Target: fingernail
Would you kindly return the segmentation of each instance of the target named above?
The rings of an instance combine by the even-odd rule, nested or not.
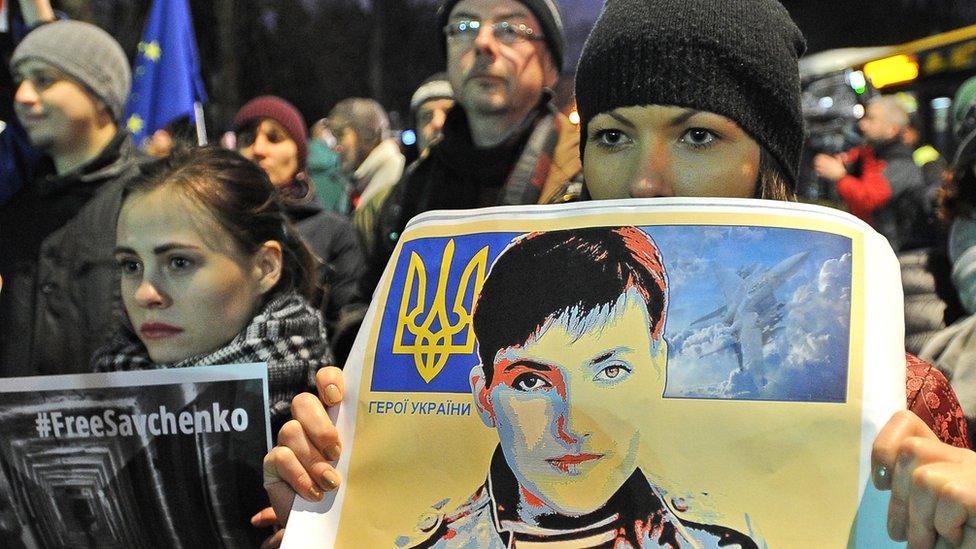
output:
[[[334,489],[339,486],[340,480],[338,474],[334,471],[330,471],[323,472],[323,479],[330,488],[330,489]]]
[[[310,487],[307,500],[316,502],[321,500],[324,494],[322,490],[321,490],[316,487]]]
[[[890,538],[895,541],[907,541],[907,531],[906,526],[897,521],[893,521],[889,519],[887,522],[887,531]]]
[[[251,517],[250,521],[252,525],[255,525],[256,521],[257,521],[260,514],[260,513],[261,512],[257,513]]]
[[[341,448],[338,443],[333,445],[326,449],[326,456],[329,461],[337,461],[341,454]]]
[[[342,397],[339,388],[334,384],[329,384],[325,389],[325,394],[328,406],[334,405],[340,402]]]
[[[874,481],[876,488],[883,489],[887,487],[889,480],[889,472],[888,468],[884,465],[880,465],[875,469],[874,474]]]

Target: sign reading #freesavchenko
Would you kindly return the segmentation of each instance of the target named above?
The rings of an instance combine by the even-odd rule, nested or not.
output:
[[[251,526],[248,518],[267,504],[262,485],[261,463],[270,443],[267,409],[267,369],[264,363],[115,373],[9,378],[0,383],[0,545],[7,547],[151,547],[166,548],[255,547],[261,543],[261,532]]]
[[[432,212],[411,221],[390,261],[346,367],[347,395],[337,414],[344,452],[337,466],[346,479],[338,491],[319,504],[296,500],[284,541],[290,547],[531,547],[554,543],[561,547],[839,547],[883,541],[884,500],[867,488],[870,443],[882,423],[905,402],[899,268],[886,240],[860,221],[838,210],[769,201],[686,199],[656,199],[539,207],[509,207],[461,212]]]

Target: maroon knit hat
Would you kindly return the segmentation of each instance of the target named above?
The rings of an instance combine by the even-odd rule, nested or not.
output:
[[[252,122],[264,119],[270,119],[280,124],[288,134],[297,143],[300,168],[304,169],[308,153],[307,126],[300,112],[290,103],[280,97],[267,95],[258,97],[245,104],[237,113],[234,119],[233,124],[236,131]]]

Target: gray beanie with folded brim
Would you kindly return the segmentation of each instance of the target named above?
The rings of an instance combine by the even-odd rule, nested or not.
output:
[[[95,25],[78,21],[56,21],[39,27],[28,34],[15,50],[10,62],[12,70],[27,59],[37,59],[62,71],[90,91],[98,99],[104,103],[116,120],[120,119],[130,92],[131,74],[128,59],[118,42],[109,34]]]

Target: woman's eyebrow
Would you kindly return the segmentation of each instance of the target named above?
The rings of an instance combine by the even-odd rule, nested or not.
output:
[[[630,347],[618,347],[608,352],[590,360],[589,363],[591,365],[595,365],[604,362],[620,353],[625,352],[631,351]]]
[[[189,244],[179,243],[168,243],[166,244],[160,245],[153,248],[153,253],[158,255],[171,251],[175,249],[187,249],[196,250],[200,249],[199,246]]]
[[[631,128],[635,128],[636,127],[634,123],[624,116],[616,112],[612,111],[606,114],[621,123]]]
[[[153,254],[157,255],[166,253],[175,249],[181,249],[198,250],[201,248],[195,245],[176,242],[174,243],[168,243],[157,246],[153,248]],[[114,253],[117,254],[124,254],[139,255],[134,249],[123,246],[116,246]]]
[[[692,117],[702,112],[701,110],[689,108],[682,113],[674,117],[668,124],[672,126],[677,126],[683,124]]]
[[[508,372],[517,368],[528,368],[534,370],[547,372],[553,370],[550,366],[545,364],[529,360],[519,360],[504,367],[503,372]]]

